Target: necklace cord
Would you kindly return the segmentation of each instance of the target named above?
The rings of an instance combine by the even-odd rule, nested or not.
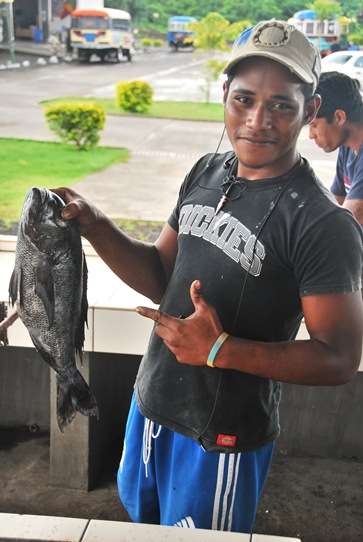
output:
[[[285,186],[281,188],[275,200],[273,200],[268,211],[262,221],[259,229],[255,236],[252,252],[252,256],[248,270],[245,274],[243,281],[241,292],[239,298],[236,312],[232,327],[232,335],[236,330],[236,328],[240,312],[249,275],[254,259],[256,251],[256,246],[260,236],[264,228],[271,217],[277,206],[281,198],[286,191],[289,186],[292,179],[287,182]]]

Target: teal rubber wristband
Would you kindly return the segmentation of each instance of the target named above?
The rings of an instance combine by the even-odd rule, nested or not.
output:
[[[214,362],[218,352],[225,341],[229,336],[229,334],[225,332],[222,332],[218,338],[216,340],[211,349],[207,359],[207,365],[212,368],[214,368],[215,367]]]

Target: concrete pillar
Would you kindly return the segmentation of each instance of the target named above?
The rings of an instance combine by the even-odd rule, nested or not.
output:
[[[55,373],[51,370],[51,391],[50,444],[50,483],[53,485],[76,489],[89,490],[93,482],[91,473],[92,467],[90,460],[90,447],[89,445],[92,432],[92,420],[88,417],[77,414],[72,423],[65,428],[63,433],[59,430],[56,414],[56,378]],[[80,368],[80,372],[88,384],[90,383],[90,354],[84,354],[83,367]]]
[[[50,483],[57,486],[76,489],[89,490],[95,486],[102,471],[112,467],[116,471],[122,450],[123,434],[134,383],[141,356],[120,354],[83,353],[83,367],[78,366],[82,375],[92,390],[96,398],[100,416],[99,421],[93,416],[89,418],[78,413],[72,423],[64,429],[64,434],[59,431],[56,416],[56,381],[55,374],[51,370],[50,465]]]

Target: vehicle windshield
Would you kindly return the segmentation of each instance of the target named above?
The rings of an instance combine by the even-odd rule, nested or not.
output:
[[[88,29],[107,29],[109,26],[108,19],[103,17],[97,16],[83,16],[81,17],[74,17],[72,20],[72,24],[73,28]]]
[[[339,55],[332,57],[329,54],[326,58],[325,56],[326,63],[327,62],[338,64],[344,64],[353,56],[351,55]]]
[[[168,28],[169,31],[180,32],[191,32],[191,26],[190,28],[191,23],[179,22],[170,22]]]
[[[130,21],[126,19],[113,19],[111,24],[113,29],[118,30],[129,31],[130,29]]]

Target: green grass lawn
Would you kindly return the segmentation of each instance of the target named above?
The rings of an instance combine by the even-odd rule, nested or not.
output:
[[[47,187],[68,186],[73,184],[87,175],[105,168],[116,162],[125,162],[129,159],[127,149],[100,147],[87,151],[78,151],[71,145],[15,139],[0,138],[0,218],[3,222],[8,223],[19,219],[22,206],[27,190],[33,186],[43,186]]]
[[[105,99],[74,97],[64,97],[52,100],[40,102],[44,106],[64,102],[75,102],[94,103],[102,106],[107,114],[112,115],[130,116],[160,118],[165,118],[183,120],[214,121],[223,122],[223,108],[222,104],[214,103],[192,102],[162,101],[155,101],[152,105],[150,110],[146,113],[132,113],[124,111],[117,106],[114,99]]]

